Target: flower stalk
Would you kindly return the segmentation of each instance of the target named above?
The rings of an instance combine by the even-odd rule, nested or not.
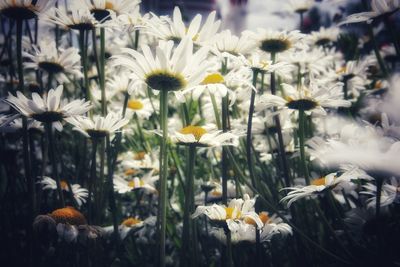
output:
[[[165,242],[166,234],[167,196],[167,189],[168,167],[168,153],[167,149],[168,127],[168,90],[160,90],[160,118],[162,134],[161,144],[160,151],[160,172],[159,177],[160,185],[159,208],[159,239],[159,256],[160,266],[164,267],[166,263],[165,260]]]
[[[55,143],[54,136],[52,132],[52,123],[47,123],[45,124],[47,135],[48,135],[49,145],[49,151],[50,153],[49,157],[52,165],[52,169],[53,175],[56,181],[58,197],[59,199],[59,206],[63,208],[64,206],[65,208],[65,203],[63,194],[61,186],[60,178],[58,174],[56,157],[55,150]]]
[[[305,153],[305,123],[306,121],[305,112],[303,109],[299,109],[299,137],[300,155],[302,164],[303,172],[304,178],[305,176],[306,184],[309,185],[310,183],[309,173],[308,170],[307,161]]]

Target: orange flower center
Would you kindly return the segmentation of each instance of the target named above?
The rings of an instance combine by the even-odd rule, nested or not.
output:
[[[86,220],[83,214],[74,208],[70,206],[67,206],[67,207],[59,209],[53,211],[50,215],[56,222],[57,223],[61,223],[73,225],[82,225],[87,224]]]
[[[129,227],[132,227],[142,222],[141,220],[136,218],[130,217],[126,219],[122,222],[122,225]]]
[[[143,160],[145,158],[146,152],[142,151],[143,152],[139,152],[134,155],[134,160]]]
[[[316,179],[312,181],[311,182],[312,185],[318,186],[325,185],[325,177],[321,177],[323,178]]]

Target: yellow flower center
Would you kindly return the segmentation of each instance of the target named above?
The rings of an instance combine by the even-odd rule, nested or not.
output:
[[[146,153],[143,151],[139,152],[134,155],[134,160],[143,160],[145,157]]]
[[[128,186],[132,188],[138,188],[144,186],[145,183],[140,179],[139,180],[139,184],[137,184],[137,181],[135,184],[135,180],[132,180],[128,182]]]
[[[132,227],[142,222],[141,220],[136,218],[131,217],[126,219],[122,222],[122,225],[129,227]]]
[[[105,9],[109,9],[112,10],[114,6],[113,3],[112,3],[108,1],[105,3]]]
[[[342,74],[346,73],[347,69],[347,68],[348,67],[344,66],[342,67],[335,72],[338,74]]]
[[[222,196],[222,192],[214,190],[210,193],[210,194],[215,197],[219,197]]]
[[[263,224],[265,225],[268,221],[270,219],[267,212],[260,212],[259,215],[258,215]],[[256,226],[256,222],[252,219],[247,217],[244,221],[246,222],[244,223],[250,224]]]
[[[60,182],[61,189],[66,190],[68,190],[68,185],[66,181],[62,180]]]
[[[194,135],[195,138],[198,142],[202,136],[206,133],[208,132],[203,128],[199,126],[195,126],[191,125],[186,127],[185,127],[180,130],[180,133],[185,134],[190,134]]]
[[[84,215],[74,208],[69,206],[67,206],[67,207],[59,209],[53,211],[50,215],[56,222],[57,223],[61,223],[73,225],[82,225],[87,224],[86,220],[84,216]]]
[[[241,212],[237,210],[236,209],[236,214],[234,214],[235,209],[231,207],[227,207],[225,208],[226,214],[226,219],[239,219],[241,216]]]
[[[142,102],[138,100],[129,100],[127,106],[129,108],[133,110],[139,110],[143,109],[143,105],[144,106]]]
[[[221,74],[217,73],[212,73],[214,74],[210,74],[204,78],[204,80],[200,83],[204,85],[211,84],[215,84],[222,83],[224,82],[224,78]]]
[[[325,185],[325,177],[321,177],[323,178],[316,179],[312,181],[311,182],[312,185],[321,186],[321,185]]]
[[[130,168],[130,169],[125,170],[124,174],[127,176],[134,175],[138,172],[134,169]]]

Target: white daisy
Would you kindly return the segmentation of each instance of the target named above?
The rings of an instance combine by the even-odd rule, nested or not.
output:
[[[30,117],[41,122],[48,123],[52,123],[60,131],[62,128],[61,120],[73,116],[81,115],[87,112],[91,107],[89,101],[85,103],[85,100],[74,100],[69,103],[61,99],[61,97],[63,90],[63,86],[59,85],[56,89],[50,89],[49,92],[42,97],[36,93],[32,93],[32,99],[26,98],[19,90],[16,97],[10,94],[5,101],[15,108],[18,112],[27,117]]]
[[[230,221],[239,221],[247,219],[251,219],[255,222],[258,227],[262,227],[263,224],[258,215],[254,210],[254,206],[256,199],[250,199],[249,195],[245,194],[243,199],[234,199],[230,200],[227,208],[225,205],[220,205],[214,204],[211,206],[198,206],[192,216],[194,218],[204,214],[211,220],[218,223],[227,223],[229,228]]]
[[[145,25],[147,33],[155,36],[163,40],[171,40],[176,42],[180,42],[183,38],[189,38],[197,44],[201,45],[206,42],[215,35],[218,30],[221,23],[219,20],[215,21],[216,13],[215,11],[211,12],[207,18],[203,26],[201,28],[201,24],[202,16],[198,13],[189,24],[190,25],[186,26],[182,19],[182,16],[179,7],[175,7],[173,13],[172,20],[167,17],[159,17],[153,14],[152,18],[146,21]]]
[[[329,87],[322,87],[313,82],[311,82],[309,87],[302,86],[298,89],[288,84],[282,84],[285,94],[284,98],[276,95],[268,94],[261,96],[256,108],[260,110],[276,106],[279,109],[285,109],[291,111],[298,110],[302,110],[308,113],[326,114],[325,108],[349,107],[352,104],[348,101],[343,99],[342,83],[337,83],[333,84]]]
[[[236,145],[237,143],[238,136],[232,133],[228,132],[223,132],[219,130],[216,130],[209,132],[204,127],[198,126],[190,125],[183,128],[179,131],[173,133],[171,137],[172,141],[181,144],[196,146],[201,146],[212,147],[226,145]]]
[[[384,182],[382,186],[381,195],[380,205],[381,207],[390,205],[391,204],[397,200],[398,195],[400,191],[400,184],[398,179],[394,177],[390,177],[392,178],[388,181]],[[360,193],[370,196],[373,196],[367,200],[367,204],[369,208],[375,208],[376,206],[376,193],[377,189],[376,185],[375,185],[371,183],[368,183],[362,186],[365,191],[361,191]]]
[[[286,4],[286,8],[290,11],[292,11],[298,13],[304,13],[311,9],[315,3],[315,0],[288,0],[290,1]]]
[[[152,152],[154,153],[147,153],[143,152],[135,153],[128,151],[120,156],[121,161],[121,165],[126,169],[145,170],[158,170],[159,168],[159,158],[158,153]]]
[[[230,30],[225,30],[220,33],[216,34],[211,40],[210,38],[209,44],[212,48],[211,49],[212,52],[221,58],[235,58],[240,55],[245,55],[251,52],[255,48],[256,44],[254,40],[250,38],[250,32],[243,32],[240,37],[233,35]]]
[[[317,31],[313,31],[308,37],[308,41],[313,45],[320,46],[324,47],[329,46],[336,42],[340,33],[340,29],[337,27],[330,27],[328,28],[322,27]]]
[[[193,53],[193,43],[191,39],[184,38],[174,50],[174,41],[162,42],[162,40],[156,48],[156,53],[154,56],[149,46],[145,45],[142,46],[142,54],[136,51],[128,48],[123,49],[125,55],[114,56],[113,64],[123,66],[133,71],[133,75],[137,78],[137,84],[146,85],[155,90],[177,91],[192,87],[200,83],[205,76],[205,72],[209,65],[205,59],[209,50],[205,48],[200,48],[197,52]]]
[[[80,206],[87,201],[88,194],[88,190],[82,187],[78,184],[71,184],[72,194],[75,200],[79,207]],[[38,182],[38,183],[42,184],[43,188],[43,190],[57,190],[57,185],[55,180],[49,177],[45,176],[44,176],[42,180]],[[62,180],[61,179],[60,184],[62,190],[68,192],[70,191],[69,187],[66,181]]]
[[[80,63],[81,57],[80,57],[78,49],[72,47],[65,49],[61,48],[57,49],[55,42],[47,38],[46,38],[39,41],[39,46],[32,45],[33,50],[32,53],[27,52],[23,52],[23,56],[30,59],[31,61],[24,64],[26,69],[40,69],[45,71],[49,74],[54,75],[55,79],[60,83],[63,83],[68,81],[67,75],[71,75],[77,78],[84,77],[80,70],[81,66]]]
[[[107,136],[112,134],[127,124],[129,120],[120,117],[120,115],[110,112],[106,117],[96,116],[92,119],[87,117],[80,116],[68,118],[65,120],[74,126],[74,130],[78,131],[87,137],[94,138],[98,138]]]
[[[159,179],[158,175],[154,176],[153,175],[153,171],[151,171],[147,173],[141,178],[137,177],[128,180],[118,176],[114,176],[114,190],[121,194],[122,194],[133,191],[134,190],[142,189],[150,193],[156,193],[157,191],[154,185],[154,183]]]
[[[400,1],[398,0],[372,0],[371,3],[371,11],[367,12],[364,12],[353,14],[349,16],[343,21],[338,24],[339,25],[354,23],[364,22],[368,22],[374,19],[378,18],[382,16],[388,16],[398,11],[400,7]]]
[[[59,25],[66,28],[77,30],[90,30],[98,26],[98,22],[88,8],[80,6],[72,5],[68,12],[63,8],[54,8],[50,10],[43,15],[41,19],[45,21]]]
[[[55,2],[54,0],[2,0],[0,3],[0,14],[12,19],[19,20],[23,20],[35,18],[38,14],[44,12],[50,8]]]
[[[250,36],[257,41],[259,49],[263,50],[262,51],[274,54],[283,52],[297,48],[304,48],[305,46],[303,39],[305,35],[296,30],[288,32],[286,31],[276,31],[268,29],[269,30],[258,28],[256,33],[252,33]]]
[[[351,182],[351,180],[367,178],[363,172],[356,168],[350,170],[339,175],[336,173],[331,173],[323,177],[316,179],[312,180],[310,185],[305,186],[287,187],[281,190],[290,190],[285,197],[281,199],[281,202],[287,202],[288,209],[292,204],[298,200],[308,197],[313,197],[319,194],[321,194],[327,190],[337,190],[337,192],[341,193],[341,189],[347,186],[340,187],[342,183],[345,184]]]

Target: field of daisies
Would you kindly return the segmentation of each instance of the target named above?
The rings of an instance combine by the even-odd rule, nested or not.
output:
[[[182,8],[175,7],[171,16],[159,16],[152,12],[145,13],[139,0],[0,0],[0,266],[9,266],[162,266],[400,266],[400,208],[398,204],[400,188],[400,79],[399,69],[400,49],[399,0],[366,0],[343,2],[340,13],[331,18],[330,28],[312,23],[319,0],[282,0],[282,8],[297,18],[299,30],[279,31],[266,28],[248,29],[237,35],[228,30],[223,30],[216,11],[189,19]]]

